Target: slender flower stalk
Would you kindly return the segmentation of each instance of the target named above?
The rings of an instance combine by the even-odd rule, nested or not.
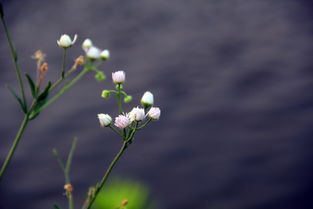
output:
[[[64,79],[65,75],[65,64],[66,58],[67,48],[64,48],[62,62],[62,79]]]

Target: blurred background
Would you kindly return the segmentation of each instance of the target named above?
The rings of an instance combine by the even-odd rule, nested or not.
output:
[[[137,135],[137,139],[126,152],[111,175],[141,182],[148,187],[152,198],[157,201],[157,209],[189,209],[194,208],[217,209],[276,209],[313,208],[312,196],[313,192],[313,140],[313,20],[313,0],[193,0],[138,0],[134,1],[110,0],[68,0],[64,1],[4,0],[3,4],[9,29],[18,52],[20,65],[23,71],[35,76],[35,61],[30,57],[38,48],[48,55],[46,59],[49,65],[48,79],[55,80],[61,73],[62,51],[55,42],[64,32],[71,35],[78,34],[78,41],[69,51],[67,66],[71,66],[74,58],[84,53],[80,45],[85,38],[90,38],[97,47],[111,50],[111,59],[101,67],[108,79],[100,83],[95,81],[93,72],[89,74],[59,100],[46,109],[38,118],[30,123],[13,160],[0,186],[0,209],[35,209],[52,208],[52,203],[58,203],[64,209],[67,203],[63,188],[63,176],[50,150],[55,147],[65,159],[74,135],[79,137],[77,151],[73,159],[72,176],[77,205],[81,204],[89,186],[97,182],[118,150],[121,143],[110,130],[99,127],[97,114],[102,112],[116,115],[116,102],[113,98],[105,100],[100,97],[102,90],[114,88],[110,75],[112,71],[123,70],[127,73],[126,91],[132,95],[135,100],[124,106],[126,111],[137,105],[143,93],[148,90],[154,93],[156,106],[162,107],[161,121],[154,122]],[[2,163],[23,117],[15,100],[6,88],[5,84],[18,88],[15,74],[1,26],[0,35],[0,158]]]

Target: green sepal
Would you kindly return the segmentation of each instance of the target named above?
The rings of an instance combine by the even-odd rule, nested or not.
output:
[[[1,2],[0,3],[0,17],[3,18],[4,16],[3,6]]]
[[[20,105],[23,112],[24,113],[26,114],[27,112],[27,108],[26,106],[20,97],[16,94],[14,90],[8,86],[6,86],[8,89],[16,99]]]
[[[62,209],[56,204],[53,205],[54,209]]]
[[[25,75],[26,75],[31,91],[33,98],[35,98],[35,100],[38,96],[38,88],[37,88],[29,74],[26,73]]]

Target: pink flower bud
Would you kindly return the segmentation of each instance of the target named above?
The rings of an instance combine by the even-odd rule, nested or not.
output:
[[[125,72],[123,71],[118,71],[113,73],[112,74],[112,78],[113,82],[117,84],[121,84],[125,82]]]
[[[130,119],[127,116],[123,115],[119,115],[119,116],[115,118],[115,122],[114,125],[121,129],[123,129],[130,125],[131,123]]]

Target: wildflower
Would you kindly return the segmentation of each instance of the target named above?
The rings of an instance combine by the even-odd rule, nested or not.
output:
[[[87,57],[92,60],[95,60],[100,58],[100,54],[101,52],[99,48],[92,46],[91,49],[90,47],[86,53]]]
[[[156,107],[151,107],[151,108],[148,113],[148,115],[151,119],[158,120],[160,117],[161,112],[160,108]]]
[[[113,82],[117,84],[121,84],[125,82],[125,72],[123,71],[118,71],[113,73],[112,74],[112,78]]]
[[[148,91],[146,91],[142,97],[141,102],[141,103],[144,107],[148,107],[153,105],[154,103],[154,97],[152,93]]]
[[[105,49],[107,50],[103,50],[100,54],[100,57],[104,60],[108,60],[110,56],[110,54],[109,50]]]
[[[115,122],[114,125],[121,129],[123,129],[130,125],[131,123],[131,122],[128,117],[126,114],[126,116],[124,115],[119,115],[119,116],[115,118]]]
[[[129,111],[129,119],[132,121],[142,121],[145,117],[145,112],[143,108],[140,108],[136,107],[132,109],[130,113]]]
[[[103,113],[99,114],[98,113],[98,118],[101,126],[104,127],[105,127],[109,126],[112,122],[112,118],[107,114],[101,114]]]
[[[85,50],[90,48],[94,45],[93,44],[91,40],[87,38],[88,39],[85,39],[82,45],[82,48]]]
[[[61,39],[57,40],[57,44],[62,48],[67,48],[71,47],[76,41],[77,39],[77,35],[76,33],[74,37],[72,41],[71,39],[67,34],[63,34],[60,38]]]

